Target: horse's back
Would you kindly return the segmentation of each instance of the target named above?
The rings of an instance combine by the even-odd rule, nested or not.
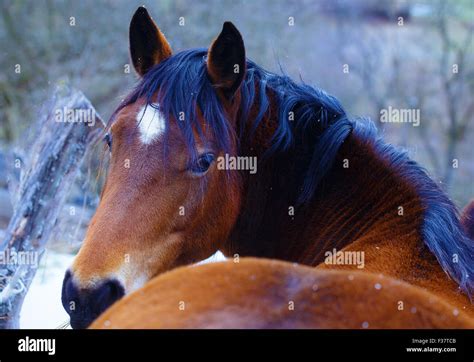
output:
[[[142,288],[116,303],[92,324],[91,328],[474,328],[474,322],[466,315],[438,297],[420,288],[386,277],[364,272],[354,272],[339,270],[319,270],[297,264],[263,259],[243,258],[238,263],[231,261],[179,268],[157,277]]]

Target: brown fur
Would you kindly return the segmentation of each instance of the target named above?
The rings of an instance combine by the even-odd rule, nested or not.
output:
[[[136,124],[132,121],[143,104],[139,103],[120,112],[110,131],[114,140],[109,172],[99,206],[89,226],[85,240],[74,262],[72,269],[76,282],[84,288],[118,272],[122,267],[126,267],[126,291],[131,290],[136,279],[143,277],[143,272],[146,279],[177,266],[188,264],[207,258],[219,248],[219,241],[226,239],[231,226],[237,215],[239,200],[237,191],[228,195],[217,192],[207,192],[202,199],[189,190],[198,189],[200,180],[188,175],[185,145],[179,136],[179,131],[175,122],[171,122],[169,133],[174,146],[173,151],[165,161],[162,155],[160,142],[145,146],[140,143]],[[224,187],[231,189],[240,187],[235,180],[228,180],[225,173],[211,170],[207,178],[207,189],[214,190]],[[130,168],[123,167],[127,159],[130,163]],[[184,207],[185,215],[180,215],[180,207]],[[173,167],[165,167],[166,162]]]
[[[474,322],[461,311],[456,312],[454,307],[436,296],[422,289],[388,277],[381,277],[367,272],[325,271],[274,260],[243,258],[237,263],[230,261],[175,269],[156,278],[140,290],[119,301],[94,322],[90,328],[364,328],[474,328]],[[382,287],[378,290],[374,287],[378,282]]]
[[[474,316],[474,309],[468,298],[442,269],[434,256],[425,244],[420,233],[423,221],[424,209],[414,187],[403,178],[379,155],[374,151],[371,144],[351,135],[341,148],[334,166],[315,198],[301,215],[289,216],[287,210],[288,204],[280,205],[281,213],[263,221],[272,231],[269,237],[264,233],[251,237],[245,233],[247,223],[255,217],[254,211],[269,201],[267,197],[276,197],[264,182],[258,189],[258,181],[248,179],[244,181],[241,213],[229,240],[224,246],[225,255],[257,256],[292,261],[328,269],[337,268],[358,270],[355,265],[324,265],[324,253],[334,249],[341,250],[363,251],[365,255],[365,271],[389,276],[426,289],[447,300],[461,310],[465,310],[469,315]],[[278,120],[270,117],[265,122],[255,140],[242,154],[251,153],[250,149],[258,150],[271,136]],[[258,177],[264,180],[271,179],[261,166]],[[348,160],[350,168],[343,168],[344,160]],[[403,206],[403,216],[398,214],[399,206]],[[270,166],[269,173],[278,172]],[[277,208],[271,205],[268,210]]]

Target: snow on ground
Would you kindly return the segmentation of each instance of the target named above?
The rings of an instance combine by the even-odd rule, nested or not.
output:
[[[27,294],[24,302],[20,319],[20,328],[43,329],[55,329],[69,319],[61,303],[61,290],[64,274],[66,270],[72,263],[75,255],[58,253],[51,251],[47,251],[41,260],[39,268]],[[218,252],[200,263],[215,262],[225,260],[225,258],[221,252]]]
[[[25,298],[20,318],[20,328],[45,329],[53,329],[69,319],[68,315],[63,308],[61,302],[61,289],[65,271],[72,263],[74,255],[68,254],[62,254],[51,251],[47,251],[42,258],[35,277]]]

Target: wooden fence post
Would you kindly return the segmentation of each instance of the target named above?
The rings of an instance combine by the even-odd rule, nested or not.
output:
[[[29,154],[28,164],[22,166],[23,170],[18,191],[18,200],[4,238],[0,243],[0,328],[19,328],[19,317],[24,298],[34,276],[42,254],[55,226],[63,204],[89,146],[98,140],[104,130],[104,123],[83,93],[63,85],[57,88],[51,100],[44,109],[45,113],[38,118],[42,124],[37,138],[25,154]]]

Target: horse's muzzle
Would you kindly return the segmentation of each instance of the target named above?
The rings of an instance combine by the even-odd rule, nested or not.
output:
[[[62,302],[63,306],[70,317],[70,324],[73,329],[79,329],[86,328],[103,312],[116,301],[123,297],[124,293],[124,289],[117,280],[106,280],[93,289],[82,289],[77,286],[73,279],[70,271],[67,271],[63,282],[62,293]]]

